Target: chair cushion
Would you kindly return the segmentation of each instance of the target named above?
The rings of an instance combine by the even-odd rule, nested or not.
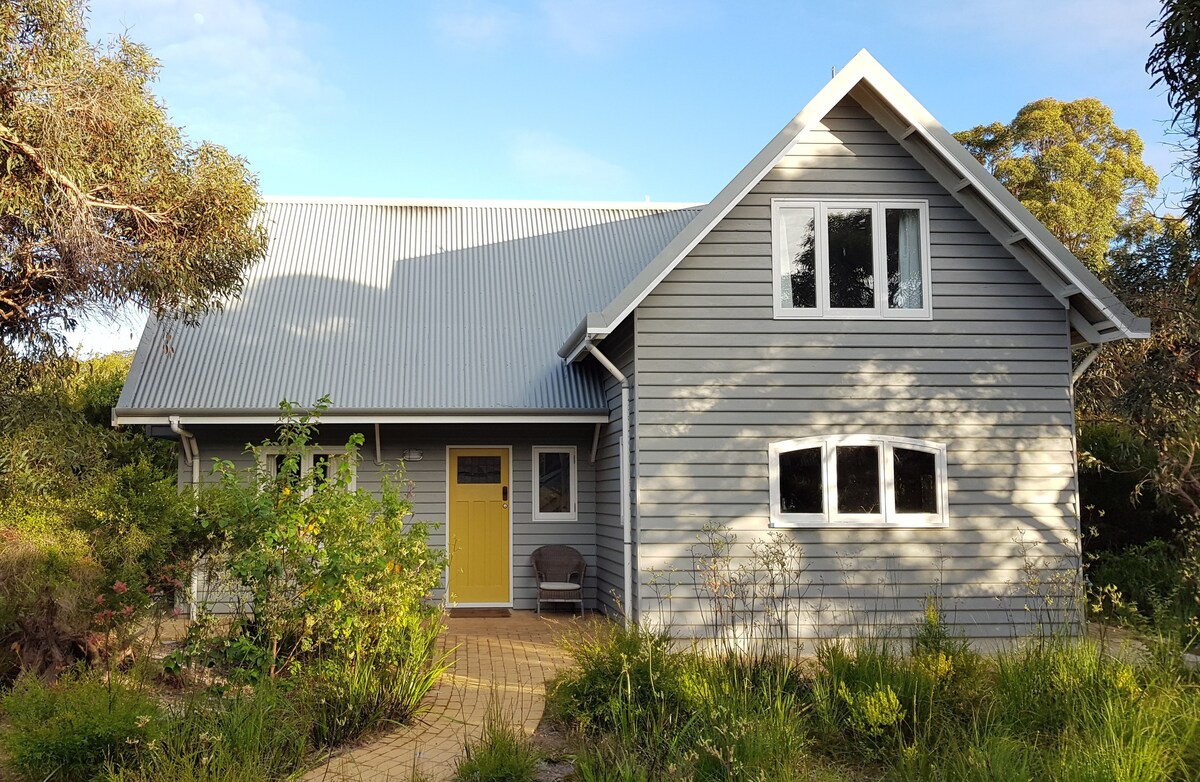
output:
[[[554,582],[539,582],[539,589],[547,591],[568,591],[581,590],[581,585],[569,582]]]

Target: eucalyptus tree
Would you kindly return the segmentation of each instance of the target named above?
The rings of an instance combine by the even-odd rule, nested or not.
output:
[[[169,119],[164,106],[151,91],[160,67],[147,48],[121,36],[100,44],[88,40],[83,0],[6,0],[0,3],[0,347],[22,355],[54,352],[82,315],[112,312],[130,303],[185,322],[214,308],[240,288],[244,270],[265,252],[265,232],[253,218],[260,205],[257,180],[245,161],[215,143],[191,143]]]

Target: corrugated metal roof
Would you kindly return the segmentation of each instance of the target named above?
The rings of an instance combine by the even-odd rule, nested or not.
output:
[[[577,411],[605,408],[598,378],[589,368],[564,364],[555,351],[583,314],[603,307],[637,275],[697,213],[699,208],[655,205],[638,206],[369,203],[320,200],[269,200],[265,214],[270,240],[267,258],[250,270],[242,296],[192,328],[149,322],[115,414],[274,410],[283,397],[306,405],[328,393],[336,410]]]

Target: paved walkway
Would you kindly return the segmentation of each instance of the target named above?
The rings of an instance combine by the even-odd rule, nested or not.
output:
[[[532,612],[514,612],[510,618],[448,618],[447,629],[441,640],[444,648],[457,647],[454,666],[429,695],[430,708],[415,725],[406,726],[338,756],[303,777],[304,782],[339,782],[351,780],[365,782],[406,782],[415,777],[434,781],[451,779],[465,743],[477,739],[489,709],[496,709],[510,725],[521,725],[530,735],[537,727],[543,713],[545,685],[569,661],[558,640],[580,621],[564,614],[540,619]]]

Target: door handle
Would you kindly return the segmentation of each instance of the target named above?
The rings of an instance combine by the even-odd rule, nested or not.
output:
[[[508,496],[509,492],[508,487],[506,485],[502,487],[502,501],[508,501]]]

